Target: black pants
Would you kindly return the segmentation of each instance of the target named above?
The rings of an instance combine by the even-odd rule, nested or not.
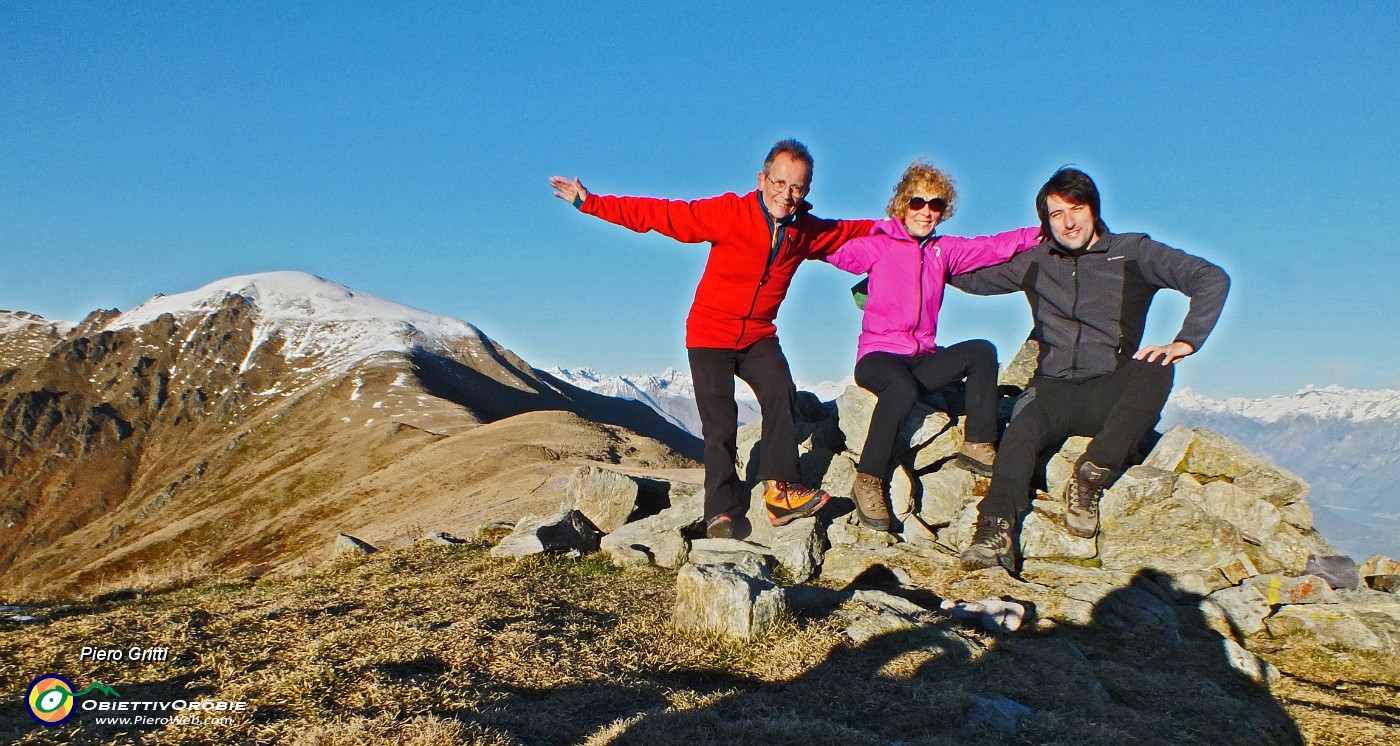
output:
[[[996,407],[998,364],[995,346],[986,340],[969,340],[920,356],[906,356],[883,352],[869,352],[856,363],[854,375],[857,384],[875,394],[877,400],[858,468],[860,473],[886,478],[891,468],[892,453],[899,427],[915,403],[920,391],[934,391],[962,379],[967,378],[965,437],[968,442],[995,442],[997,434]]]
[[[1083,458],[1101,467],[1119,470],[1144,434],[1157,423],[1173,385],[1174,367],[1129,359],[1111,374],[1080,382],[1037,377],[1031,382],[1001,440],[991,485],[978,510],[981,517],[1003,517],[1013,522],[1031,506],[1031,485],[1039,456],[1052,449],[1058,449],[1069,436],[1089,436],[1093,438]]]
[[[746,502],[743,486],[736,470],[738,416],[735,398],[735,375],[747,382],[758,398],[762,419],[758,478],[794,482],[801,481],[794,417],[796,391],[787,361],[776,337],[761,340],[742,350],[707,348],[687,348],[704,442],[705,494],[705,517],[709,519],[719,514],[740,510]]]

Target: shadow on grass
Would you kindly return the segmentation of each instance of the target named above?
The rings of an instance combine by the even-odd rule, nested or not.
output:
[[[725,672],[654,670],[613,674],[608,680],[535,689],[494,686],[478,710],[440,714],[505,735],[509,741],[533,744],[573,744],[587,741],[634,744],[752,744],[1031,743],[1117,744],[1127,743],[1302,744],[1302,734],[1267,688],[1232,668],[1222,637],[1205,626],[1197,597],[1170,597],[1161,586],[1144,576],[1100,599],[1088,624],[986,637],[943,617],[925,627],[891,633],[862,645],[842,644],[799,677],[783,682]],[[978,700],[1010,699],[1029,709],[1004,733],[989,724],[998,717]],[[1364,716],[1389,722],[1392,713],[1375,711]]]

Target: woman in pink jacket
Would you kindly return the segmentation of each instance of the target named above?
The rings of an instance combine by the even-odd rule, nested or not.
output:
[[[889,529],[890,515],[884,494],[898,429],[921,391],[933,391],[966,378],[965,442],[956,462],[961,466],[988,476],[997,451],[996,390],[999,366],[994,345],[985,340],[971,340],[940,348],[935,343],[937,320],[948,277],[1003,262],[1040,242],[1039,228],[1025,228],[985,237],[969,238],[936,235],[935,228],[953,213],[957,194],[950,176],[919,160],[907,168],[886,209],[890,219],[876,222],[871,235],[847,242],[825,261],[853,274],[868,274],[868,289],[854,375],[856,383],[878,397],[858,467],[854,496],[862,523],[876,530]]]

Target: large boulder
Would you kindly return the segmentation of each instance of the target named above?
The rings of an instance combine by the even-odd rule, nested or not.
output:
[[[632,477],[592,465],[583,465],[576,469],[565,489],[564,509],[578,510],[601,532],[610,533],[623,526],[636,510],[641,487]]]
[[[1176,426],[1169,430],[1156,445],[1144,464],[1168,471],[1198,475],[1205,481],[1227,480],[1254,496],[1281,508],[1305,500],[1309,487],[1300,477],[1255,455],[1239,444],[1213,431]]]
[[[1207,513],[1193,498],[1175,493],[1178,475],[1145,465],[1128,469],[1104,495],[1100,504],[1101,532],[1098,538],[1100,560],[1105,568],[1133,571],[1148,569],[1167,574],[1193,573],[1228,564],[1244,544],[1237,528]]]
[[[967,470],[949,466],[919,477],[920,493],[917,515],[927,525],[935,527],[943,527],[951,524],[969,503],[975,503],[978,499],[973,493],[977,477]]]
[[[767,552],[766,548],[751,542],[735,539],[697,539],[691,543],[687,561],[690,565],[731,565],[744,575],[767,579],[771,579],[771,570],[773,559]]]
[[[1198,502],[1210,515],[1228,522],[1241,532],[1243,538],[1256,544],[1262,543],[1263,539],[1272,535],[1281,522],[1279,509],[1272,504],[1251,494],[1233,483],[1218,481],[1204,484]]]
[[[1095,538],[1078,538],[1066,531],[1064,519],[1065,507],[1059,500],[1034,500],[1032,511],[1024,518],[1021,533],[1021,551],[1024,558],[1082,560],[1088,560],[1097,556],[1098,552]]]
[[[832,459],[843,450],[843,436],[838,426],[835,405],[820,402],[811,392],[799,391],[797,395],[794,422],[798,442],[799,462],[804,482],[810,485],[820,484]],[[750,484],[759,480],[759,448],[762,432],[762,420],[740,427],[736,436],[736,469],[741,479]]]
[[[694,630],[751,640],[763,636],[787,609],[785,597],[781,589],[770,580],[745,574],[732,564],[708,565],[685,564],[679,571],[677,577],[677,599],[672,622],[681,629]]]

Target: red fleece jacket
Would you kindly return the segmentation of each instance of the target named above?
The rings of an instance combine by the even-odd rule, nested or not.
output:
[[[870,233],[873,220],[825,220],[809,215],[810,205],[804,202],[793,221],[780,231],[770,228],[770,222],[756,190],[742,196],[731,193],[691,202],[642,197],[629,197],[589,194],[580,207],[581,211],[643,234],[652,230],[684,243],[710,242],[712,247],[687,320],[686,347],[696,348],[743,349],[760,340],[777,336],[774,320],[798,266],[806,259],[823,259],[847,241]],[[782,240],[774,255],[774,239]]]

